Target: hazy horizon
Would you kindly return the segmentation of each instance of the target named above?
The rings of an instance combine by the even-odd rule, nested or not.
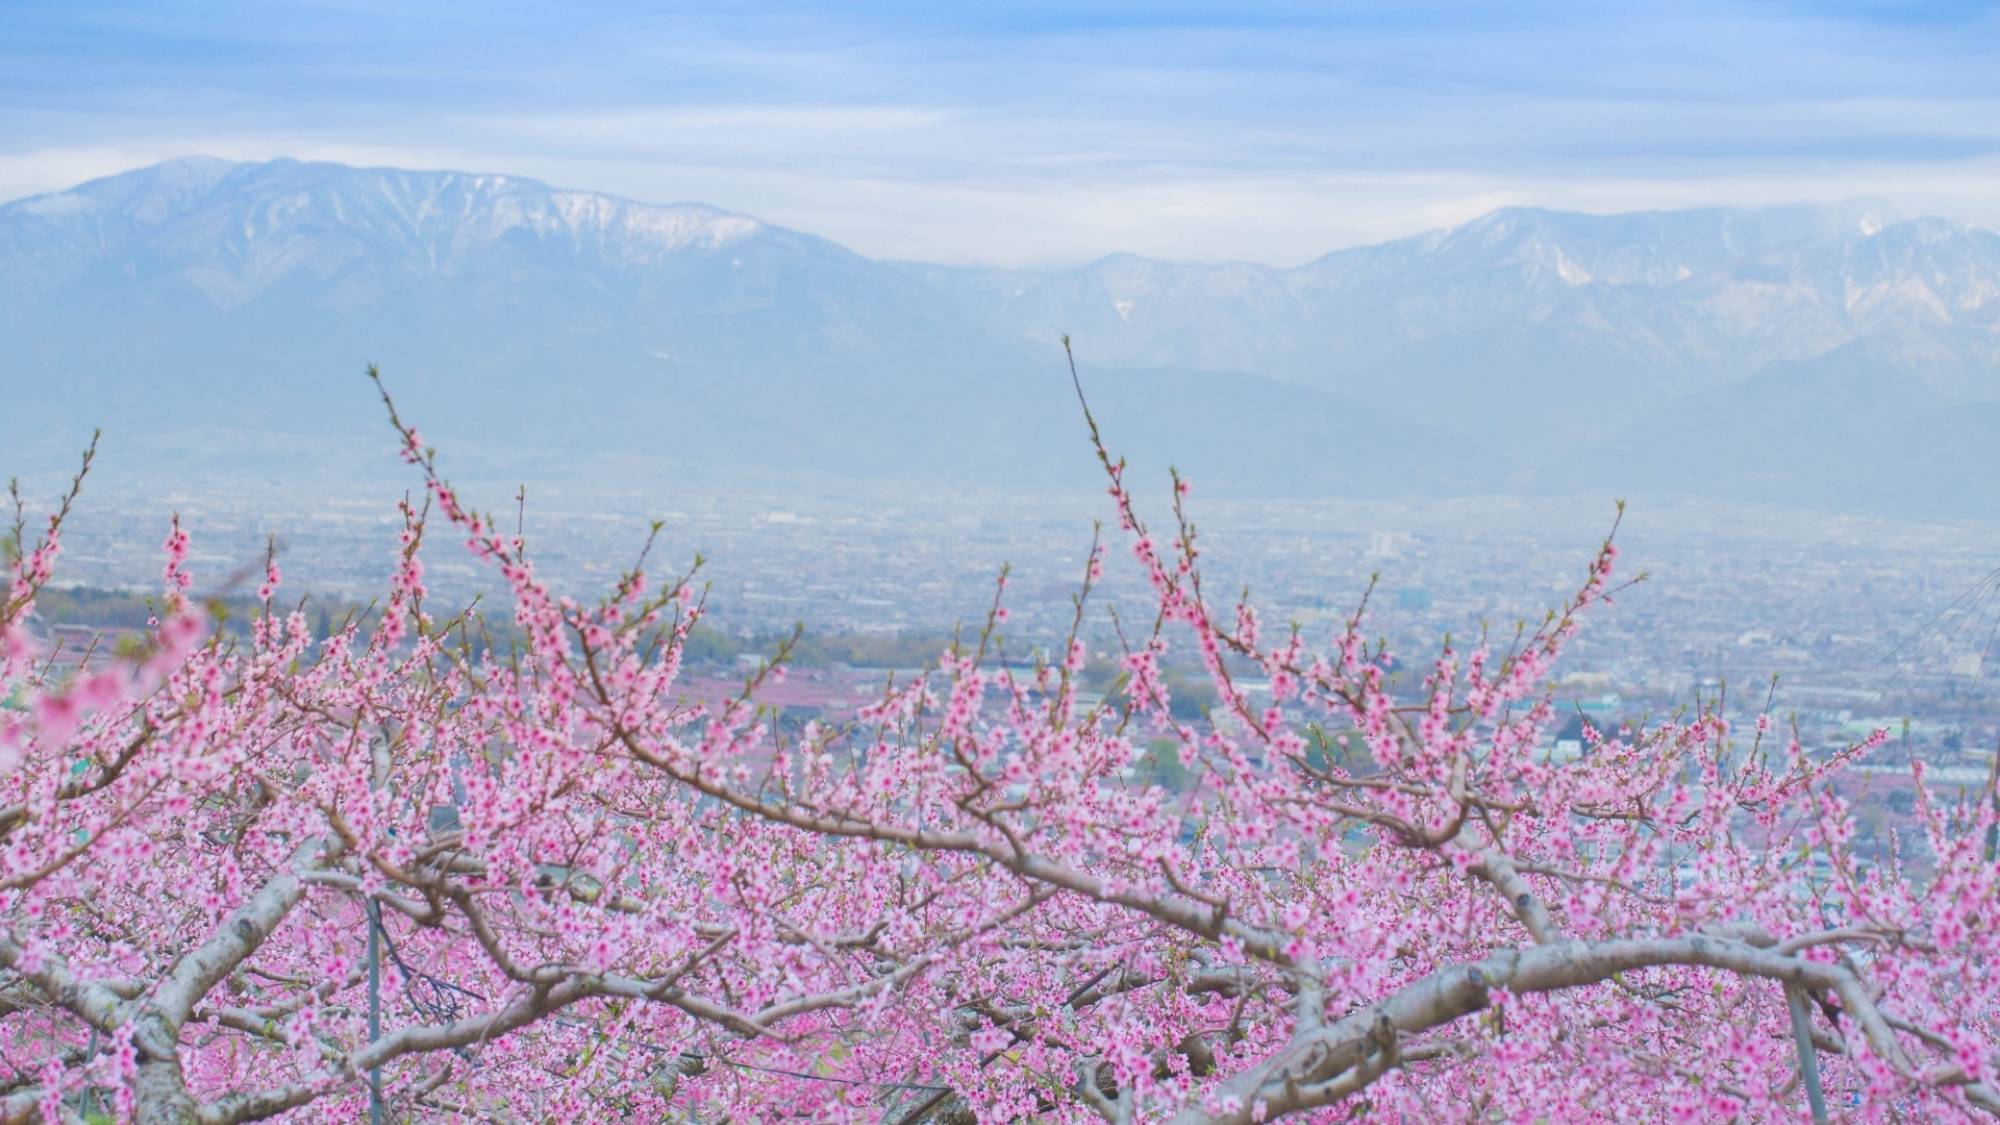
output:
[[[1204,258],[1160,258],[1117,247],[1081,259],[1055,260],[1028,265],[970,258],[887,258],[882,259],[956,268],[1007,270],[1031,274],[1061,273],[1128,256],[1169,265],[1212,266],[1250,265],[1282,270],[1299,268],[1329,255],[1447,232],[1508,212],[1545,213],[1603,219],[1628,218],[1709,212],[1754,212],[1821,207],[1878,213],[1885,225],[1923,218],[1939,218],[1981,229],[1997,229],[2000,214],[1992,222],[1944,211],[1913,211],[1895,205],[1886,195],[1864,193],[1776,199],[1751,203],[1707,202],[1623,209],[1583,206],[1560,207],[1531,203],[1503,203],[1455,222],[1410,230],[1373,239],[1314,248],[1291,260],[1261,260],[1242,257]],[[203,152],[187,152],[16,196],[0,198],[0,207],[66,194],[93,183],[188,162],[214,161],[231,165],[295,163],[365,171],[453,175],[499,179],[538,186],[557,192],[596,196],[649,207],[704,207],[778,227],[782,226],[723,200],[703,198],[639,198],[581,183],[552,182],[500,168],[411,166],[357,163],[280,153],[264,159],[234,159]],[[821,232],[785,227],[803,233],[825,237]]]

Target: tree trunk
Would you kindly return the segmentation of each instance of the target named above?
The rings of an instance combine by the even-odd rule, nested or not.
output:
[[[189,1125],[196,1120],[196,1104],[187,1091],[178,1056],[176,1037],[157,1012],[147,1012],[136,1021],[134,1044],[139,1056],[134,1091],[135,1121],[141,1125]]]
[[[146,1062],[139,1065],[135,1088],[135,1119],[138,1125],[188,1125],[196,1120],[196,1105],[186,1090],[176,1061]]]

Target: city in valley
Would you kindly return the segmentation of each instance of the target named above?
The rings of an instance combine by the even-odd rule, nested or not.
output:
[[[1931,782],[1948,790],[1983,786],[2000,736],[2000,524],[1899,520],[1685,500],[1633,501],[1617,529],[1623,577],[1645,579],[1591,613],[1556,673],[1560,704],[1601,729],[1664,719],[1720,697],[1738,722],[1767,711],[1812,752],[1827,753],[1886,727],[1893,739],[1859,770],[1906,780],[1908,758],[1923,759]],[[1111,610],[1141,616],[1150,597],[1102,492],[1022,495],[968,488],[797,487],[767,490],[675,484],[663,469],[655,486],[572,482],[546,502],[530,484],[523,504],[498,481],[468,489],[480,505],[514,513],[540,574],[579,600],[602,595],[636,560],[652,515],[663,523],[647,569],[679,574],[700,554],[708,608],[683,688],[693,698],[727,698],[797,625],[805,630],[790,679],[764,688],[765,701],[796,718],[842,719],[879,694],[886,673],[916,674],[953,639],[981,628],[1003,564],[1009,571],[1002,641],[1020,657],[1046,652],[1068,633],[1095,521],[1103,521],[1108,562],[1081,631],[1096,654],[1117,654]],[[1447,635],[1461,651],[1483,633],[1497,651],[1572,593],[1618,510],[1612,497],[1435,501],[1268,500],[1205,496],[1197,482],[1188,498],[1210,587],[1233,598],[1246,586],[1267,625],[1297,624],[1319,643],[1338,633],[1374,580],[1365,618],[1370,635],[1386,638],[1410,693]],[[386,477],[367,496],[357,486],[300,504],[294,492],[241,487],[188,494],[105,478],[88,491],[65,542],[64,585],[141,596],[156,587],[166,512],[177,509],[194,542],[191,566],[207,594],[246,597],[268,544],[275,540],[290,592],[326,621],[383,596],[402,524]],[[447,536],[431,537],[424,552],[435,613],[480,598],[490,619],[510,613],[498,579]],[[131,627],[132,597],[61,600],[49,620],[73,658],[104,628]],[[1171,520],[1165,477],[1156,490],[1134,482],[1139,512],[1157,532]],[[1198,713],[1208,697],[1193,652],[1169,650]],[[1552,754],[1576,753],[1581,732],[1570,722],[1552,731]]]

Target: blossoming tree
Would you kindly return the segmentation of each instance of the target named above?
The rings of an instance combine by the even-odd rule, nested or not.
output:
[[[274,1117],[432,1119],[1259,1121],[1293,1114],[1328,1120],[1943,1118],[2000,1111],[1993,1085],[2000,874],[1985,844],[1993,806],[1917,803],[1922,838],[1859,849],[1837,781],[1878,740],[1812,756],[1760,715],[1740,733],[1712,706],[1633,732],[1590,733],[1580,758],[1551,759],[1549,671],[1584,618],[1619,592],[1609,538],[1572,596],[1535,630],[1442,649],[1415,690],[1394,691],[1360,610],[1322,645],[1295,628],[1268,634],[1250,603],[1211,597],[1182,481],[1156,530],[1090,423],[1120,536],[1154,596],[1144,630],[1121,629],[1116,690],[1084,705],[1085,628],[1108,550],[1093,546],[1068,641],[1047,658],[1006,650],[1004,578],[976,635],[845,723],[783,728],[757,703],[783,652],[723,705],[690,706],[674,688],[683,644],[704,608],[693,574],[658,577],[646,551],[602,597],[579,602],[549,589],[522,540],[471,506],[391,404],[390,416],[427,499],[404,507],[403,547],[381,611],[319,637],[281,604],[272,560],[247,640],[229,640],[191,598],[187,532],[170,524],[159,613],[147,645],[57,671],[28,628],[77,490],[37,527],[17,518],[11,585],[0,604],[0,680],[23,704],[0,715],[0,1120],[231,1122]],[[419,548],[442,528],[507,584],[518,646],[476,645],[481,618],[431,606]],[[1162,664],[1177,651],[1200,659],[1218,696],[1206,723],[1177,719]],[[1146,754],[1176,754],[1189,780],[1170,792],[1134,768]]]

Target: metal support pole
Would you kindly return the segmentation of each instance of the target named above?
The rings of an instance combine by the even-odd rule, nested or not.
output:
[[[81,1100],[82,1109],[86,1117],[96,1114],[98,1109],[98,1098],[96,1087],[86,1085]],[[98,1053],[99,1033],[94,1026],[90,1033],[87,1058],[87,1063],[95,1060]]]
[[[2000,817],[2000,745],[1996,745],[1986,784],[1986,795],[1997,817]],[[1985,841],[1985,860],[1990,863],[1996,859],[1996,848],[2000,848],[2000,818],[1993,823],[1988,824]]]
[[[1804,990],[1797,985],[1787,984],[1785,988],[1792,1029],[1799,1055],[1800,1074],[1808,1096],[1813,1122],[1817,1125],[1827,1125],[1829,1118],[1817,1064],[1816,1053],[1811,1040],[1809,1018]]]
[[[368,976],[368,1032],[371,1045],[380,1038],[380,922],[379,907],[372,897],[367,900],[368,938],[367,966]],[[371,1067],[369,1076],[370,1096],[370,1125],[384,1125],[385,1117],[383,1101],[381,1067]]]

